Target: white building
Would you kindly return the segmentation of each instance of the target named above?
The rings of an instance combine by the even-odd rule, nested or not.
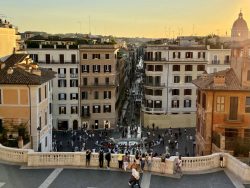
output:
[[[53,128],[60,130],[65,130],[72,129],[77,130],[80,126],[79,118],[78,99],[78,83],[79,49],[69,49],[68,45],[63,48],[57,48],[56,44],[53,48],[42,48],[42,44],[37,48],[27,48],[27,51],[30,55],[34,62],[38,62],[40,66],[50,69],[58,73],[53,81],[53,108],[52,112],[53,116]]]
[[[215,50],[209,49],[205,46],[191,45],[193,46],[161,45],[155,46],[151,45],[146,47],[144,60],[145,66],[145,72],[144,95],[145,93],[144,103],[142,107],[142,118],[144,126],[157,126],[160,128],[173,127],[171,128],[182,127],[187,127],[189,126],[194,127],[196,122],[196,88],[191,82],[198,77],[209,67],[209,71],[217,69],[219,70],[227,68],[228,64],[224,67],[224,62],[229,62],[230,58],[230,50],[220,49]],[[212,63],[215,57],[217,57],[217,62],[222,61],[223,65],[213,64]]]

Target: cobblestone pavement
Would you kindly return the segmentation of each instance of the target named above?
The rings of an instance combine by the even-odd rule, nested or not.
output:
[[[112,171],[104,169],[101,170],[85,169],[20,169],[20,166],[16,166],[4,164],[0,164],[0,187],[3,188],[46,188],[48,187],[53,188],[66,188],[70,187],[79,188],[129,188],[127,183],[131,172],[116,171]],[[180,178],[174,178],[162,176],[152,175],[148,173],[141,174],[141,185],[145,186],[142,188],[166,188],[164,187],[173,188],[217,188],[234,188],[233,184],[223,171],[213,173],[197,175],[184,175]]]

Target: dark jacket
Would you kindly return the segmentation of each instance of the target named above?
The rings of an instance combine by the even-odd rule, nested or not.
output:
[[[105,156],[105,158],[107,161],[111,161],[111,153],[109,151]]]

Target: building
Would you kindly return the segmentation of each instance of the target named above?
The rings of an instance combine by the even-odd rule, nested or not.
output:
[[[225,70],[210,74],[204,74],[199,78],[192,82],[197,86],[197,106],[196,141],[196,155],[207,155],[213,152],[223,151],[227,151],[236,155],[243,154],[248,154],[250,150],[249,146],[250,132],[250,87],[243,87],[232,68]],[[248,147],[246,151],[241,151],[239,150],[244,147]]]
[[[79,87],[80,93],[79,98],[81,117],[81,124],[83,128],[94,129],[101,129],[116,128],[118,121],[118,114],[121,113],[122,101],[122,97],[124,97],[125,92],[124,91],[125,87],[124,80],[125,75],[124,66],[125,60],[118,55],[119,50],[118,46],[114,45],[102,44],[97,45],[80,45],[80,76],[79,80],[80,88]]]
[[[11,24],[8,21],[0,19],[0,58],[8,57],[8,56],[21,49],[21,37],[18,33],[17,28],[16,28]]]
[[[18,131],[10,132],[10,131],[14,125],[25,125],[30,135],[31,143],[32,148],[36,151],[38,150],[43,151],[52,151],[52,111],[51,107],[52,101],[52,86],[51,82],[54,77],[54,73],[49,70],[41,68],[35,63],[33,63],[28,54],[13,54],[0,64],[0,125],[7,130],[9,130],[8,135],[9,138],[18,137]]]
[[[52,107],[53,123],[53,127],[58,130],[70,130],[68,129],[78,130],[80,127],[78,96],[79,96],[78,91],[79,76],[78,72],[79,66],[79,49],[71,49],[71,46],[75,45],[71,43],[64,43],[64,41],[58,42],[57,40],[58,45],[54,44],[50,47],[48,46],[52,44],[40,43],[39,41],[37,48],[31,47],[26,49],[33,61],[37,63],[44,68],[50,69],[57,73],[55,79],[53,79],[53,103]],[[31,44],[30,42],[26,44]],[[35,45],[34,41],[32,41]],[[29,45],[26,46],[29,47]]]
[[[231,35],[232,41],[242,41],[248,39],[249,31],[247,24],[247,23],[243,18],[243,13],[241,12],[240,11],[238,19],[234,22],[231,30]]]
[[[222,44],[221,48],[210,48],[210,46],[209,45],[207,49],[208,53],[208,61],[206,69],[207,73],[213,73],[219,71],[226,70],[224,69],[230,68],[230,64],[231,58],[230,60],[231,54],[231,49],[225,49]]]

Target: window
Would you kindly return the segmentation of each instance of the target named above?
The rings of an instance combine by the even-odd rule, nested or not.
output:
[[[198,58],[201,58],[201,52],[198,52]]]
[[[46,111],[44,116],[45,118],[45,127],[47,124],[47,112]]]
[[[87,54],[83,54],[82,58],[83,56],[83,59],[87,59]]]
[[[174,51],[173,53],[173,59],[177,58],[176,57],[176,55]]]
[[[180,83],[180,76],[174,76],[174,83]]]
[[[198,65],[197,67],[197,71],[205,71],[205,65]]]
[[[154,101],[154,108],[162,108],[162,101],[158,100]]]
[[[71,114],[78,114],[78,107],[76,106],[71,106]]]
[[[162,90],[155,90],[154,92],[155,96],[162,96]]]
[[[248,70],[247,73],[247,81],[250,81],[250,70]]]
[[[99,80],[96,76],[94,79],[94,85],[98,85],[99,84]]]
[[[67,100],[67,96],[66,93],[59,93],[58,96],[58,100]]]
[[[46,64],[50,64],[50,54],[46,54],[45,56],[46,62]]]
[[[85,76],[83,79],[83,84],[84,86],[88,85],[88,80]]]
[[[67,87],[66,80],[67,79],[59,79],[58,82],[58,87]]]
[[[94,105],[93,108],[93,113],[100,113],[101,110],[100,105]]]
[[[178,57],[180,60],[181,56],[181,52],[178,52]]]
[[[230,97],[230,105],[229,116],[229,120],[237,120],[238,118],[238,97]]]
[[[203,52],[203,57],[205,60],[206,56],[206,52]]]
[[[110,113],[111,111],[111,105],[104,105],[103,108],[103,113]]]
[[[150,108],[153,108],[153,104],[152,100],[147,100],[146,102],[146,106]]]
[[[52,114],[52,103],[49,103],[49,114]]]
[[[71,54],[71,61],[74,65],[76,62],[76,55],[75,54]]]
[[[64,54],[60,54],[59,56],[60,64],[64,64]]]
[[[216,100],[216,111],[219,112],[224,112],[225,106],[225,97],[218,96]]]
[[[186,58],[193,58],[193,52],[186,52],[185,55]]]
[[[78,93],[71,93],[70,96],[70,100],[78,100]]]
[[[87,91],[83,91],[82,94],[82,100],[87,100],[88,98],[88,92]]]
[[[70,68],[70,77],[73,78],[77,78],[78,76],[78,69],[76,68]]]
[[[229,64],[230,62],[230,57],[231,56],[227,55],[226,54],[224,62],[225,64]]]
[[[154,71],[154,66],[152,65],[147,65],[147,71]]]
[[[96,91],[94,93],[94,99],[99,99],[99,93],[100,92]]]
[[[161,65],[156,65],[155,67],[155,71],[163,71],[163,66]]]
[[[173,71],[180,71],[180,65],[173,65]]]
[[[111,65],[104,65],[104,72],[111,72]]]
[[[66,68],[58,68],[58,78],[65,78],[66,76]]]
[[[193,68],[192,65],[185,65],[185,71],[192,71]]]
[[[192,81],[192,76],[185,76],[185,83],[191,83]]]
[[[45,95],[45,100],[47,97],[47,85],[45,85],[44,89]]]
[[[105,80],[105,84],[108,85],[109,85],[109,77],[106,77]]]
[[[66,114],[66,106],[59,106],[59,114]]]
[[[89,106],[82,106],[82,116],[85,117],[89,117],[90,115],[90,113]]]
[[[42,120],[40,115],[39,120],[39,127],[42,128]]]
[[[100,72],[100,65],[93,65],[93,72]]]
[[[184,89],[184,95],[192,95],[192,89]]]
[[[111,91],[104,91],[104,99],[111,99]]]
[[[184,101],[184,108],[191,107],[191,100],[187,99],[185,100]]]
[[[179,95],[179,89],[173,89],[172,91],[172,95]]]
[[[245,107],[245,111],[246,113],[250,113],[250,96],[248,97],[246,97]]]
[[[172,108],[179,108],[179,100],[172,100]]]
[[[47,143],[48,143],[47,139],[47,135],[45,138],[45,147],[47,147]]]
[[[202,108],[206,109],[206,96],[203,92],[202,97]]]
[[[71,79],[70,82],[70,87],[78,87],[78,80],[76,79]]]
[[[2,104],[2,97],[1,88],[0,91],[0,104]]]
[[[105,59],[110,59],[110,55],[109,54],[105,54]]]
[[[100,54],[92,54],[92,59],[100,59]]]
[[[82,73],[87,72],[88,74],[89,70],[89,65],[83,65],[81,67],[82,69]]]
[[[145,94],[148,95],[153,95],[153,90],[151,89],[145,89]]]
[[[39,99],[39,104],[41,101],[41,89],[40,87],[38,91]]]

